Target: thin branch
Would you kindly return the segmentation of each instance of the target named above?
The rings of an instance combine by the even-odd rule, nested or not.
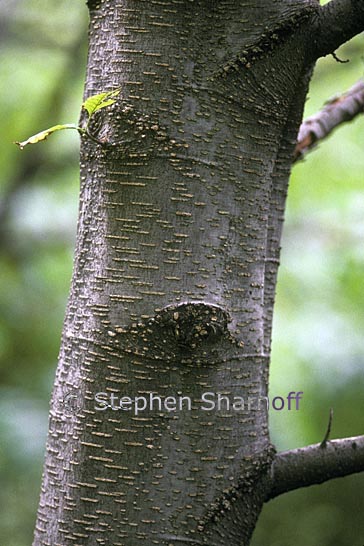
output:
[[[364,435],[350,438],[328,441],[324,447],[320,444],[311,445],[303,448],[278,453],[272,467],[271,488],[267,497],[266,502],[280,495],[293,490],[321,483],[333,479],[364,471]]]
[[[330,408],[329,419],[329,420],[326,432],[324,438],[321,443],[320,446],[321,448],[325,448],[329,439],[331,431],[332,424],[333,418],[333,408]]]
[[[350,89],[344,94],[329,101],[323,109],[311,117],[307,118],[301,125],[298,136],[297,143],[294,153],[294,162],[300,159],[320,141],[326,138],[336,127],[345,122],[350,121],[358,115],[364,112],[364,81],[360,80]]]
[[[332,1],[322,7],[319,12],[319,16],[313,28],[313,45],[312,52],[315,59],[334,52],[338,47],[350,39],[364,30],[364,4],[363,0],[330,0]]]

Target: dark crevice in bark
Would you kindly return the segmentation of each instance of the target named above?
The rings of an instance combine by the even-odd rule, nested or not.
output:
[[[90,12],[100,9],[102,5],[103,0],[86,0],[86,3],[88,8]]]

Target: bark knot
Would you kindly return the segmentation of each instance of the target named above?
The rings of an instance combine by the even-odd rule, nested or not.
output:
[[[184,303],[178,305],[164,308],[157,315],[155,320],[168,330],[175,339],[177,344],[183,348],[189,350],[195,349],[197,346],[206,341],[213,342],[217,341],[220,337],[229,335],[227,326],[230,321],[228,313],[218,306],[202,303]]]
[[[133,354],[137,357],[166,363],[183,364],[192,366],[204,364],[213,365],[214,361],[221,362],[222,355],[226,352],[227,345],[235,345],[239,351],[243,344],[235,339],[228,328],[231,318],[227,311],[218,306],[209,303],[197,302],[187,302],[179,304],[167,306],[157,311],[153,317],[134,323],[128,328],[115,327],[111,334],[113,349],[125,353]]]

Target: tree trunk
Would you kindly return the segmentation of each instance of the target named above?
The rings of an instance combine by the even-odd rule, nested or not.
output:
[[[224,2],[207,0],[101,0],[90,2],[90,46],[85,96],[120,87],[120,98],[112,107],[98,111],[90,129],[101,144],[83,138],[81,154],[81,193],[76,258],[52,403],[47,453],[34,545],[173,545],[184,544],[218,546],[248,545],[268,489],[274,451],[269,442],[266,401],[257,399],[267,395],[270,333],[284,202],[295,139],[301,118],[313,56],[309,56],[312,25],[318,10],[317,2],[294,0],[233,0]],[[218,401],[218,392],[227,397],[213,409],[204,399]],[[235,396],[244,398],[244,409],[231,406]],[[129,397],[132,402],[117,410],[120,397]]]

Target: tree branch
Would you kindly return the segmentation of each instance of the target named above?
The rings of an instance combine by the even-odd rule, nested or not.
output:
[[[343,123],[351,120],[364,111],[364,81],[360,80],[350,89],[344,94],[329,101],[323,109],[314,115],[306,119],[301,125],[298,136],[293,160],[294,162],[300,159],[317,144],[317,142],[324,139],[338,126]]]
[[[277,454],[272,467],[271,488],[266,499],[266,502],[280,495],[293,490],[321,483],[333,479],[364,471],[364,436],[329,441],[323,446],[318,444],[283,452]]]
[[[322,7],[316,24],[313,29],[314,40],[313,53],[315,59],[333,52],[341,45],[356,35],[364,30],[364,4],[363,0],[330,0],[332,1]]]

